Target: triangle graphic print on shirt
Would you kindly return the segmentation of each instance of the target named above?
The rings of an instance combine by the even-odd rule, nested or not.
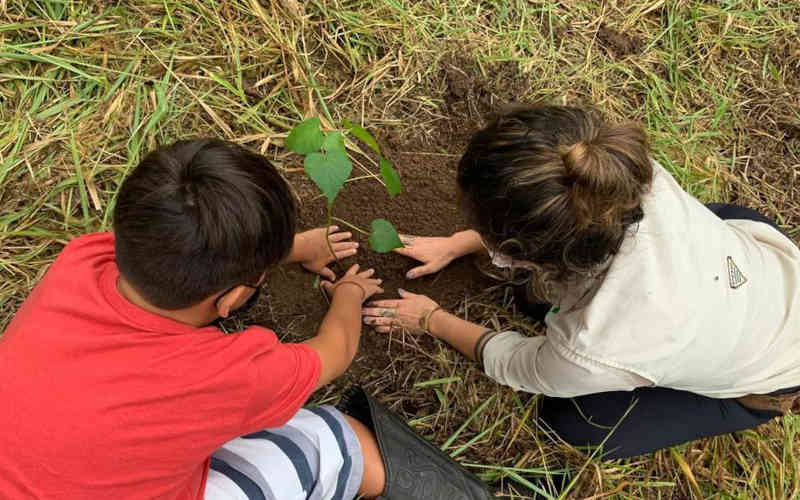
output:
[[[735,289],[740,287],[748,281],[741,271],[730,256],[728,256],[727,259],[729,282],[731,288]]]

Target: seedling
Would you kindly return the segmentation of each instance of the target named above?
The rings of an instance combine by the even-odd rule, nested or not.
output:
[[[321,131],[319,118],[313,117],[300,122],[289,134],[286,143],[288,149],[304,156],[304,172],[319,188],[327,200],[327,224],[329,228],[334,220],[343,224],[369,237],[369,243],[372,250],[379,253],[386,253],[403,245],[394,226],[386,219],[379,218],[371,221],[371,231],[367,232],[349,222],[333,216],[333,205],[337,196],[343,188],[352,171],[353,166],[345,146],[345,132],[335,131],[325,134]],[[378,143],[370,133],[362,127],[346,120],[342,123],[346,133],[362,141],[379,155],[379,168],[388,193],[392,198],[403,190],[399,176],[388,160],[382,156]]]

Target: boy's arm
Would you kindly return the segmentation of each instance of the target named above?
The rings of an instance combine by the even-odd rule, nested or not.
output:
[[[384,292],[380,287],[381,280],[371,278],[374,273],[372,269],[359,273],[359,267],[356,263],[337,283],[323,282],[323,286],[332,296],[331,306],[323,320],[316,336],[304,342],[318,353],[322,363],[321,375],[316,387],[317,389],[329,383],[347,370],[356,355],[361,334],[361,308],[364,301],[376,293]]]
[[[422,262],[424,265],[411,269],[407,274],[407,278],[412,279],[431,274],[440,270],[456,259],[469,254],[486,251],[479,234],[472,229],[455,233],[448,237],[426,237],[407,235],[400,235],[404,246],[395,250],[395,252]]]
[[[328,266],[331,262],[355,255],[359,244],[350,240],[352,233],[348,232],[339,232],[339,226],[330,226],[330,228],[318,228],[296,234],[290,254],[284,262],[288,264],[295,263],[300,263],[305,269],[318,274],[329,280],[335,280],[336,276]]]

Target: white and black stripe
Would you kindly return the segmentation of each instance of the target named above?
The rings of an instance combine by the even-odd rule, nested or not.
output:
[[[331,406],[300,410],[292,420],[280,428],[268,429],[234,439],[213,454],[205,495],[205,500],[350,500],[355,497],[363,475],[363,460],[356,436],[340,412]]]

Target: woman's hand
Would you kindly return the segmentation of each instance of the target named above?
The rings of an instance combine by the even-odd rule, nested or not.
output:
[[[326,279],[332,281],[336,280],[336,275],[328,266],[331,262],[355,255],[359,244],[350,240],[352,233],[348,232],[338,232],[339,226],[330,226],[330,228],[316,228],[296,235],[293,249],[289,261],[299,263],[307,270],[320,275]]]
[[[375,294],[382,293],[383,289],[380,286],[383,280],[372,278],[374,274],[374,269],[369,269],[359,273],[360,265],[354,264],[345,274],[343,277],[334,283],[327,281],[322,281],[321,285],[328,294],[333,296],[346,290],[348,293],[360,289],[361,303],[362,303]]]
[[[399,236],[404,246],[393,251],[397,253],[419,261],[424,264],[410,270],[405,276],[409,279],[413,279],[437,272],[448,265],[455,259],[484,249],[480,235],[472,230],[455,233],[448,237],[423,237],[403,234]]]
[[[414,259],[423,263],[424,265],[416,267],[408,271],[406,275],[407,279],[413,279],[437,272],[448,265],[457,257],[450,237],[426,237],[401,234],[400,238],[404,246],[400,248],[394,249],[394,252]]]
[[[400,289],[397,291],[402,299],[390,300],[381,300],[372,302],[362,310],[364,323],[373,326],[376,331],[384,333],[390,332],[394,328],[402,328],[414,333],[424,333],[426,328],[426,322],[430,322],[430,316],[440,307],[436,302],[424,295],[416,294]]]

